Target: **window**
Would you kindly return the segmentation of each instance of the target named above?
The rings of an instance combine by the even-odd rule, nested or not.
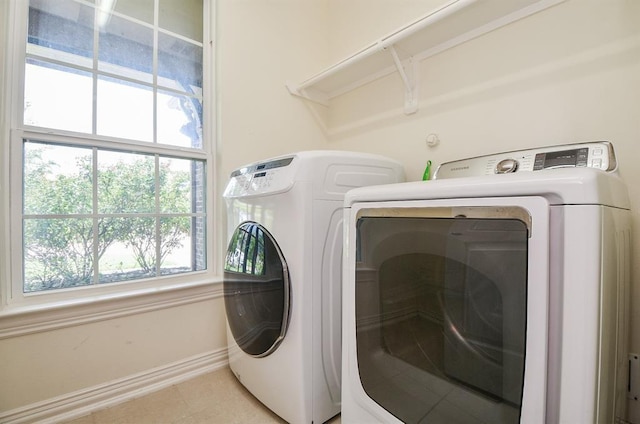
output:
[[[11,297],[24,299],[34,294],[55,293],[78,287],[101,286],[133,281],[157,283],[157,277],[173,282],[194,272],[207,270],[207,186],[211,186],[211,149],[207,142],[208,124],[204,109],[208,70],[205,66],[206,0],[31,0],[12,4],[24,25],[15,24],[25,43],[16,42],[14,57],[24,66],[11,80],[20,90],[11,121],[11,176],[22,184],[12,184],[12,268],[14,284]]]

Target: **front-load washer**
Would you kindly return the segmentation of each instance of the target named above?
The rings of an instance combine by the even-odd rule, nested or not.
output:
[[[613,146],[607,142],[590,142],[491,155],[446,163],[437,168],[434,181],[405,183],[351,190],[345,197],[345,253],[343,283],[343,423],[403,422],[410,423],[613,423],[625,418],[630,256],[630,216],[627,189],[617,174]]]
[[[307,151],[253,163],[234,171],[224,193],[227,209],[229,243],[224,264],[224,296],[228,325],[229,365],[236,377],[256,398],[281,417],[292,423],[322,423],[340,412],[341,394],[341,267],[343,238],[342,207],[345,191],[368,185],[394,183],[404,181],[404,171],[399,163],[378,155],[333,151]]]

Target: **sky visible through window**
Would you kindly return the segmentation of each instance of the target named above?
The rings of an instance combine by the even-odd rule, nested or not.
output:
[[[68,72],[50,67],[27,63],[26,67],[25,102],[24,122],[28,125],[86,133],[92,133],[92,119],[93,85],[91,74],[79,71]],[[153,138],[153,93],[151,89],[136,85],[125,84],[107,79],[100,79],[98,85],[97,108],[97,132],[101,135],[152,142]],[[189,118],[181,108],[182,96],[159,91],[157,104],[158,126],[158,138],[167,144],[183,147],[192,147],[194,140],[181,130],[189,124]]]

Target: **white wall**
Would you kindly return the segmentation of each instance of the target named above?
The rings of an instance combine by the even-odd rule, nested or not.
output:
[[[147,371],[206,353],[211,353],[226,347],[224,316],[220,316],[219,312],[224,306],[221,298],[105,320],[0,340],[0,413],[15,410],[77,392],[101,386],[114,390],[109,384],[117,380],[127,385],[127,378]]]
[[[218,135],[221,166],[219,174],[221,184],[226,183],[230,172],[238,166],[258,160],[299,150],[326,148],[326,140],[313,115],[309,113],[305,104],[292,99],[285,87],[285,82],[309,75],[328,63],[326,27],[327,8],[325,0],[218,0],[218,43],[217,47],[218,63],[218,96],[219,124]]]
[[[350,56],[354,53],[407,24],[450,1],[444,0],[328,0],[329,8],[329,24],[328,28],[329,58],[333,63]]]

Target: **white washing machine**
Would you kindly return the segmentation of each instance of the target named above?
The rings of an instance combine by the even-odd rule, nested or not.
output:
[[[347,423],[597,423],[610,424],[625,416],[627,377],[628,312],[630,260],[630,206],[626,187],[616,174],[616,159],[610,142],[591,142],[504,153],[446,163],[438,168],[435,181],[362,188],[348,192],[345,199],[345,255],[343,281],[343,349],[342,422]]]
[[[369,185],[402,182],[404,178],[403,168],[396,162],[377,155],[332,151],[307,151],[250,164],[233,172],[224,194],[227,204],[229,245],[224,266],[224,294],[228,325],[229,365],[239,381],[264,404],[290,423],[322,423],[340,412],[341,390],[341,279],[343,234],[342,209],[344,194],[349,189]]]

